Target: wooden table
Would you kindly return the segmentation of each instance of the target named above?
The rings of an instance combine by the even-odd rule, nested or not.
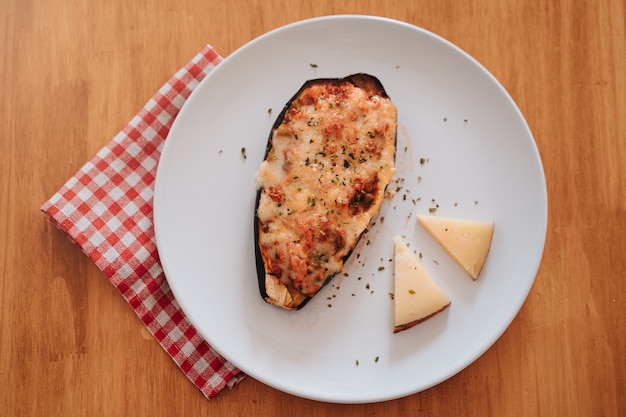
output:
[[[217,0],[106,1],[70,0],[0,0],[0,371],[0,411],[7,416],[161,415],[270,416],[450,415],[457,416],[626,416],[626,190],[626,15],[623,0],[510,1],[506,0],[344,1]],[[408,21],[445,37],[478,59],[508,90],[529,122],[542,155],[549,194],[549,226],[544,256],[534,287],[516,319],[497,343],[473,364],[449,380],[426,391],[399,400],[366,405],[325,404],[290,396],[247,377],[235,391],[226,391],[207,401],[170,359],[100,270],[42,216],[38,209],[77,169],[111,139],[177,69],[209,42],[224,56],[264,32],[300,19],[336,13],[374,14]]]

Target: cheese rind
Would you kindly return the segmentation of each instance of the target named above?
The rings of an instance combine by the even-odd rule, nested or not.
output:
[[[418,215],[418,222],[432,235],[451,257],[473,280],[477,279],[482,269],[490,249],[495,223],[493,222],[450,218],[434,216],[424,216]]]
[[[395,248],[394,295],[394,333],[410,328],[442,311],[451,304],[449,297],[443,292],[403,241],[398,235],[394,240]]]

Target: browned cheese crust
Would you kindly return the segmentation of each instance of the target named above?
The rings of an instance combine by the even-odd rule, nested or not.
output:
[[[362,73],[341,79],[322,79],[308,81],[289,102],[279,117],[271,132],[266,157],[257,174],[259,192],[255,217],[255,231],[258,277],[262,297],[269,303],[288,309],[299,309],[325,285],[331,277],[342,270],[344,263],[373,217],[379,212],[386,188],[394,174],[397,122],[397,110],[376,78]]]

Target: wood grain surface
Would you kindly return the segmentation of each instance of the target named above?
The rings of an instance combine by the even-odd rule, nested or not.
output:
[[[626,60],[625,5],[623,0],[481,0],[462,2],[454,0],[346,0],[303,0],[296,2],[277,0],[135,0],[0,0],[0,381],[0,414],[7,416],[120,416],[124,415],[305,416],[626,416]],[[549,225],[543,261],[528,299],[509,329],[482,357],[451,379],[424,392],[393,401],[363,405],[322,404],[285,394],[247,377],[237,388],[208,401],[184,376],[97,267],[41,215],[38,207],[118,132],[168,78],[209,42],[225,57],[263,32],[304,18],[339,13],[371,14],[399,19],[423,27],[459,45],[493,73],[514,98],[529,123],[543,159],[549,195]]]

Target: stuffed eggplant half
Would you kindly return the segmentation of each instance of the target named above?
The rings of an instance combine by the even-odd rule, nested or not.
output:
[[[395,172],[397,121],[397,111],[378,79],[366,74],[356,74],[344,78],[308,80],[288,102],[274,124],[269,137],[265,158],[257,173],[258,191],[255,210],[254,230],[258,279],[261,296],[268,303],[290,310],[300,309],[335,275],[339,273],[372,219],[379,211],[385,196],[385,190]]]

